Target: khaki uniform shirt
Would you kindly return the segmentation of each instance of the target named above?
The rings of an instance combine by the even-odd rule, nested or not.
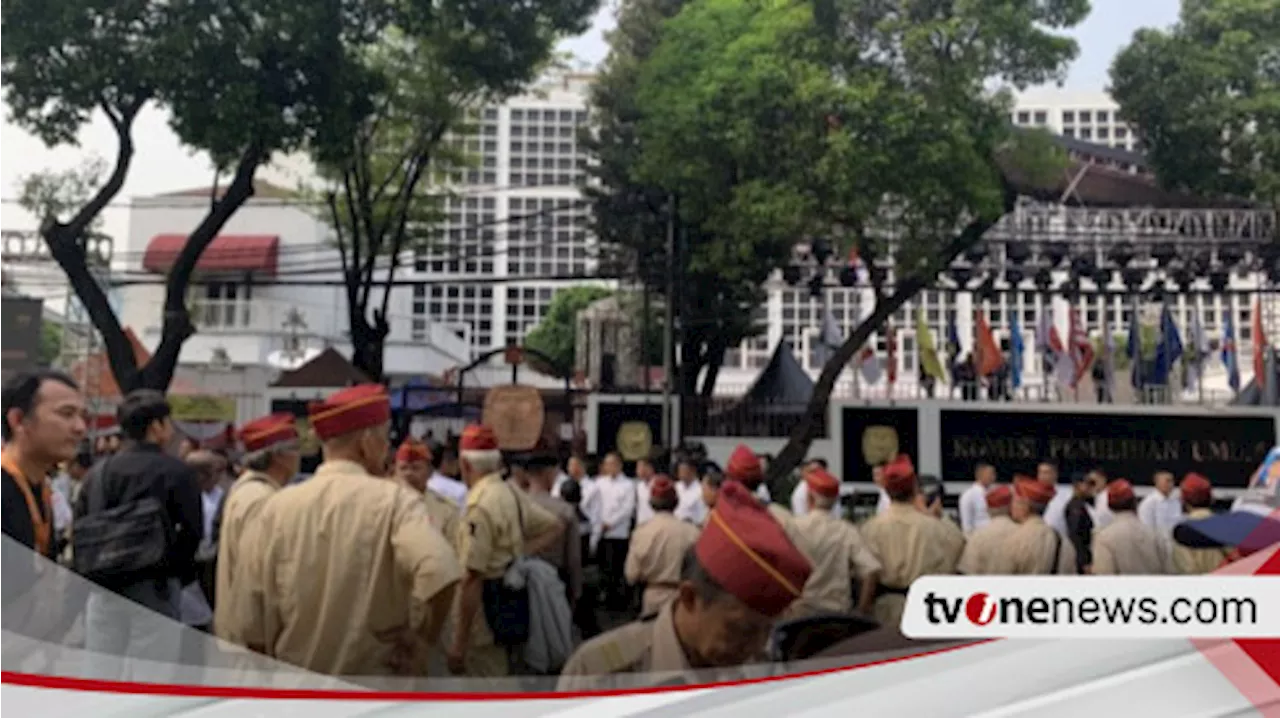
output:
[[[898,626],[905,603],[905,591],[914,580],[924,575],[954,575],[965,542],[962,532],[954,523],[919,511],[913,505],[903,502],[892,502],[888,508],[862,525],[861,533],[869,548],[879,559],[882,567],[880,581],[883,588],[901,590],[903,593],[886,593],[877,598],[875,605],[875,617],[883,624]]]
[[[255,531],[241,543],[250,608],[241,629],[248,644],[264,646],[269,656],[316,672],[334,675],[386,675],[397,645],[379,636],[421,636],[412,662],[425,674],[427,657],[426,627],[431,623],[430,601],[460,579],[463,572],[445,537],[432,525],[421,497],[394,482],[369,475],[358,463],[326,460],[309,480],[275,495],[262,508]]]
[[[1230,550],[1225,548],[1215,548],[1193,549],[1175,543],[1172,547],[1172,556],[1173,568],[1176,573],[1186,575],[1197,575],[1211,573],[1221,566],[1230,554]],[[1213,517],[1213,512],[1208,508],[1191,509],[1186,516],[1187,520],[1192,521]]]
[[[531,500],[561,520],[565,528],[561,541],[547,549],[539,557],[558,569],[566,582],[571,601],[576,601],[581,595],[583,583],[583,573],[581,557],[581,533],[576,511],[570,504],[550,494],[537,492],[526,492]]]
[[[862,578],[881,570],[881,564],[868,547],[860,532],[853,524],[834,516],[829,511],[820,510],[809,512],[795,519],[796,528],[808,545],[815,548],[810,555],[813,563],[813,570],[803,589],[802,598],[797,602],[805,613],[847,613],[852,611],[852,582],[855,577]]]
[[[698,528],[689,523],[676,518],[671,512],[657,512],[653,518],[636,529],[632,536],[624,566],[624,574],[627,581],[632,584],[645,583],[641,615],[646,616],[655,612],[675,595],[681,572],[683,560],[689,549],[697,542],[700,532]]]
[[[1093,541],[1093,573],[1097,575],[1163,575],[1172,573],[1171,551],[1167,540],[1158,534],[1156,530],[1145,526],[1132,511],[1117,512],[1109,525],[1095,534]]]
[[[456,544],[463,570],[472,572],[484,581],[501,578],[513,561],[524,553],[525,538],[542,534],[560,525],[561,520],[533,502],[526,493],[506,482],[496,473],[484,477],[469,488],[463,515],[457,529]],[[482,604],[475,609],[466,657],[466,675],[470,677],[499,677],[508,674],[506,649],[496,645],[492,633],[487,625]],[[455,602],[455,613],[460,605],[461,591]]]
[[[268,499],[276,493],[281,487],[267,474],[247,470],[230,486],[223,508],[216,569],[216,593],[218,600],[215,607],[214,624],[215,635],[223,640],[244,646],[243,638],[233,628],[242,622],[237,615],[246,593],[237,588],[236,570],[240,569],[240,544],[247,533],[246,529],[254,523],[258,514]]]
[[[1020,524],[1005,540],[1000,549],[995,552],[990,567],[994,575],[1075,575],[1077,570],[1074,546],[1040,517],[1033,514]]]
[[[1008,515],[998,515],[991,518],[989,522],[976,529],[968,538],[957,569],[961,573],[967,575],[988,575],[996,573],[993,567],[998,554],[1003,551],[1011,535],[1018,529],[1018,525]]]
[[[668,603],[656,614],[599,635],[580,646],[569,659],[562,671],[557,687],[558,691],[598,690],[613,687],[633,687],[710,682],[714,680],[731,680],[744,674],[741,668],[724,669],[711,676],[704,670],[695,675],[677,638],[673,622],[674,604]]]

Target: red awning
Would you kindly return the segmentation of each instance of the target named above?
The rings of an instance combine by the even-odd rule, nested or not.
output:
[[[207,247],[197,263],[197,269],[206,272],[252,272],[275,276],[278,263],[279,235],[220,235]],[[151,238],[144,255],[143,266],[147,271],[164,274],[169,271],[188,239],[187,235],[162,234]]]

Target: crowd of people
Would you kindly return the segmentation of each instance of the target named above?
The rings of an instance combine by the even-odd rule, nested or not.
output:
[[[696,670],[729,671],[767,660],[779,624],[822,616],[860,616],[896,636],[909,585],[924,574],[1203,574],[1232,559],[1228,548],[1187,548],[1170,539],[1179,520],[1206,516],[1213,488],[1203,476],[1156,474],[1154,491],[1140,502],[1131,483],[1095,470],[1063,486],[1052,462],[1002,485],[995,465],[977,465],[974,484],[960,496],[958,524],[944,514],[939,492],[926,487],[905,454],[874,468],[881,499],[874,517],[856,526],[841,512],[841,482],[820,458],[807,462],[787,508],[767,497],[764,456],[738,445],[723,467],[686,453],[642,457],[629,477],[622,456],[609,452],[595,467],[542,441],[522,451],[503,451],[489,426],[470,425],[453,444],[433,445],[411,437],[393,447],[389,398],[380,384],[347,388],[309,407],[308,423],[322,447],[323,463],[300,482],[300,440],[294,415],[268,415],[238,427],[235,458],[178,438],[163,393],[131,391],[117,409],[122,443],[95,460],[85,449],[84,404],[74,380],[46,371],[18,376],[4,386],[3,534],[50,560],[60,561],[95,584],[84,611],[84,646],[89,656],[165,655],[184,660],[168,626],[175,620],[211,633],[230,645],[326,675],[459,676],[558,675],[560,690],[599,687],[620,674],[684,675]],[[6,564],[6,604],[28,575]],[[601,608],[626,620],[607,631],[600,625]]]

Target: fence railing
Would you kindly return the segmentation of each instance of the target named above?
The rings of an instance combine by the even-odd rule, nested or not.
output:
[[[740,398],[714,398],[686,397],[681,400],[682,433],[686,436],[721,437],[786,437],[802,418],[807,407],[807,403],[785,402],[747,402]],[[819,418],[818,437],[827,437],[826,416]]]

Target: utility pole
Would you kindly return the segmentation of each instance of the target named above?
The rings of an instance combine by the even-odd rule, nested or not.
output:
[[[668,198],[668,207],[666,249],[666,291],[664,337],[664,380],[662,406],[662,436],[664,445],[673,448],[674,430],[674,414],[671,404],[671,398],[674,386],[675,353],[674,329],[676,284],[675,280],[676,262],[675,254],[676,244],[676,199],[673,193]]]

